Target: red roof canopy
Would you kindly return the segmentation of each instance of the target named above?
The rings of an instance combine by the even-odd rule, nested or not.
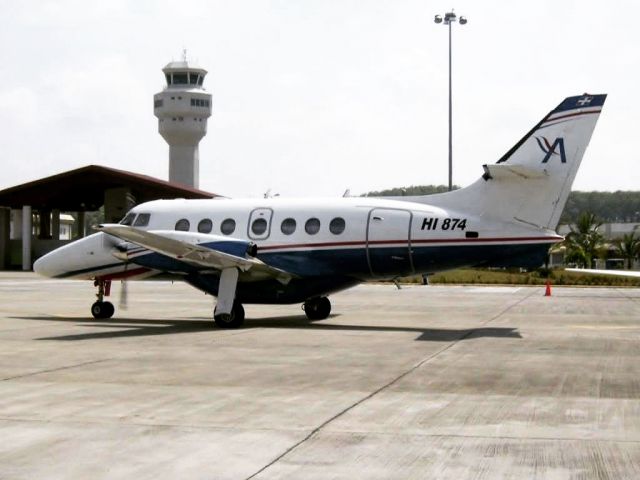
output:
[[[105,191],[114,188],[129,188],[137,203],[160,199],[185,198],[214,198],[218,195],[179,184],[169,182],[145,175],[96,165],[91,165],[37,180],[0,191],[0,206],[15,208],[20,208],[25,205],[29,205],[35,209],[58,209],[62,211],[96,211],[104,204]]]

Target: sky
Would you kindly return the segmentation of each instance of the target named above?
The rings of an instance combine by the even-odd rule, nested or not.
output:
[[[640,176],[637,172],[639,123],[635,107],[640,81],[640,1],[542,0],[531,2],[496,0],[446,2],[423,0],[195,0],[180,2],[164,0],[40,0],[0,0],[0,157],[3,167],[0,189],[94,163],[168,179],[168,146],[158,133],[152,97],[165,86],[161,69],[172,60],[180,60],[183,53],[209,71],[204,86],[212,94],[213,110],[206,137],[200,143],[200,189],[234,197],[261,197],[266,191],[288,197],[339,196],[348,188],[353,195],[391,187],[448,183],[447,137],[448,133],[448,28],[434,23],[433,16],[454,10],[468,19],[467,25],[453,24],[453,183],[467,185],[482,175],[482,164],[494,162],[563,98],[588,92],[609,94],[573,189],[607,191],[640,189]]]

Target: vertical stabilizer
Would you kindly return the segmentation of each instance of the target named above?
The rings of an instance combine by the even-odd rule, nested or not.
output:
[[[555,229],[563,210],[577,172],[601,111],[607,95],[593,95],[585,94],[567,98],[548,114],[504,155],[493,165],[485,165],[483,178],[466,188],[443,194],[414,198],[412,200],[508,221],[515,221],[546,229]]]

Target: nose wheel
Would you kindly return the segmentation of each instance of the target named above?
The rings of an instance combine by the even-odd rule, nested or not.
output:
[[[111,280],[106,280],[96,279],[94,284],[98,289],[96,296],[97,300],[91,307],[91,313],[94,318],[99,319],[104,319],[111,318],[115,312],[115,308],[111,302],[104,301],[104,297],[110,295]]]
[[[330,300],[326,297],[318,297],[311,299],[307,300],[303,305],[303,309],[306,315],[309,320],[321,320],[326,319],[330,315],[331,309],[331,304]]]

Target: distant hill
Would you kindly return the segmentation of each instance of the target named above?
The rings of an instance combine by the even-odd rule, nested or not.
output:
[[[560,224],[574,223],[581,212],[593,212],[598,219],[604,222],[640,222],[640,191],[625,191],[607,192],[591,191],[587,192],[581,191],[572,191],[570,195],[560,220]],[[420,186],[399,187],[378,191],[369,192],[364,196],[401,196],[424,195],[446,192],[449,188],[444,185],[424,185]],[[458,189],[459,185],[453,188]]]

